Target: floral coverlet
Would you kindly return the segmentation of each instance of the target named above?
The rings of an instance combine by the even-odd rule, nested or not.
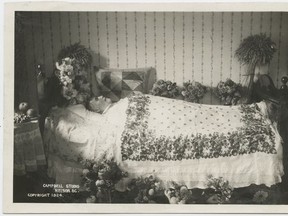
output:
[[[121,100],[115,104],[103,115],[87,111],[84,106],[75,106],[65,109],[56,109],[45,124],[44,143],[48,150],[48,164],[49,176],[55,178],[57,183],[78,183],[82,172],[79,162],[86,159],[98,161],[113,159],[123,171],[128,172],[130,179],[145,176],[154,175],[165,184],[171,181],[179,182],[190,188],[207,188],[207,176],[222,177],[230,182],[232,187],[244,187],[254,184],[263,184],[270,186],[280,182],[283,174],[282,151],[281,138],[265,114],[266,106],[264,102],[250,105],[236,106],[226,106],[204,105],[149,95],[136,95]],[[125,189],[126,180],[121,183]]]
[[[258,152],[262,152],[268,154],[276,154],[275,141],[275,135],[272,130],[272,126],[263,113],[257,104],[234,106],[230,107],[210,105],[203,105],[184,102],[178,103],[170,99],[168,99],[145,95],[137,95],[129,98],[128,106],[126,111],[127,117],[124,132],[123,130],[121,148],[122,160],[145,161],[171,161],[191,159],[230,157]]]

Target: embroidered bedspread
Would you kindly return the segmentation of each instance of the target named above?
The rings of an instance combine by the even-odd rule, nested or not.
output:
[[[105,115],[101,115],[85,111],[84,107],[70,109],[63,112],[54,112],[53,126],[47,126],[47,143],[49,143],[51,155],[56,154],[65,161],[79,161],[85,159],[94,159],[99,160],[106,158],[116,160],[121,168],[129,173],[131,178],[153,174],[165,182],[172,180],[186,184],[189,188],[206,188],[205,183],[208,175],[226,178],[233,187],[244,187],[253,183],[271,185],[280,182],[283,174],[281,138],[278,133],[272,126],[270,121],[265,117],[266,107],[265,103],[251,104],[253,105],[227,106],[203,105],[148,95],[138,95],[122,100],[110,108]],[[60,165],[54,160],[50,160],[50,171],[55,172],[54,167]],[[54,141],[62,137],[60,142]],[[74,169],[73,173],[81,172]],[[58,168],[61,170],[62,163]]]
[[[276,154],[275,134],[270,124],[265,118],[257,104],[227,107],[223,106],[212,106],[188,103],[148,96],[138,96],[129,98],[126,123],[122,138],[122,160],[133,160],[137,161],[142,160],[156,161],[193,159],[227,157],[260,152],[268,154]]]

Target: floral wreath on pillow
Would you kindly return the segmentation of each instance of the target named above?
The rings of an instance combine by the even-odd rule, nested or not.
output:
[[[61,94],[64,98],[66,102],[65,105],[85,104],[87,103],[91,96],[91,91],[90,84],[87,80],[87,71],[83,70],[80,64],[76,59],[67,57],[67,58],[62,59],[62,63],[60,65],[57,61],[56,66],[57,70],[55,74],[58,78],[62,87]]]

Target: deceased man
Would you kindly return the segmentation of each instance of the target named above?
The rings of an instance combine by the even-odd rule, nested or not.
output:
[[[88,159],[99,161],[106,159],[113,159],[121,169],[129,173],[128,179],[152,174],[162,180],[164,184],[172,180],[186,185],[190,188],[206,188],[205,183],[208,175],[218,176],[227,179],[232,187],[244,187],[254,183],[270,186],[280,182],[283,174],[281,139],[277,131],[267,116],[267,105],[263,102],[247,105],[227,106],[198,104],[155,96],[142,94],[137,94],[123,99],[113,105],[109,100],[102,97],[90,101],[90,112],[82,105],[76,105],[63,108],[55,108],[46,120],[44,137],[47,150],[49,167],[49,175],[55,179],[57,183],[79,183],[82,170],[80,161]]]

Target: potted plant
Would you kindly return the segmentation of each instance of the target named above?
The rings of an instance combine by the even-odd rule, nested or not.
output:
[[[263,33],[249,36],[243,40],[238,48],[235,52],[235,56],[239,61],[239,62],[247,67],[247,71],[243,78],[241,83],[243,87],[245,94],[246,102],[250,102],[251,98],[251,90],[253,82],[255,82],[260,74],[268,74],[268,66],[272,59],[274,54],[276,51],[276,47],[275,43],[270,39],[272,38],[265,36],[267,35]]]

